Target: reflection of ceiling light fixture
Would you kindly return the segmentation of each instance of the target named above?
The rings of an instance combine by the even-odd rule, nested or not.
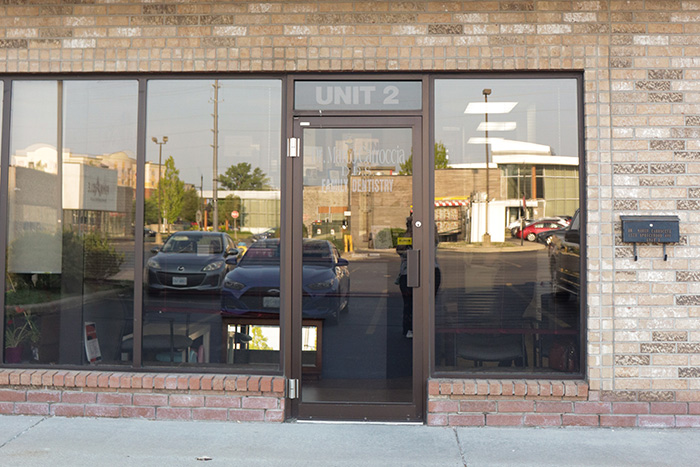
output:
[[[509,113],[517,104],[517,102],[470,102],[467,106],[464,112],[466,114],[498,114]]]
[[[499,142],[503,141],[503,138],[497,138],[491,137],[487,138],[481,137],[470,137],[468,141],[467,140],[467,144],[495,144]]]
[[[478,125],[477,131],[511,131],[516,129],[516,122],[482,122]]]

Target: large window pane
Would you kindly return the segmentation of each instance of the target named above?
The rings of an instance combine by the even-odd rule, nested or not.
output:
[[[148,83],[146,189],[144,234],[146,239],[143,332],[143,360],[145,365],[222,366],[253,366],[277,370],[280,362],[279,305],[279,263],[260,269],[254,277],[244,281],[230,275],[247,260],[246,253],[252,244],[261,240],[280,236],[280,204],[281,82],[276,80],[154,80]],[[276,291],[277,300],[261,302],[271,289]]]
[[[137,83],[133,81],[19,81],[14,83],[8,197],[8,227],[5,342],[5,362],[10,363],[109,364],[130,363],[130,355],[122,348],[133,321],[134,237],[133,217],[136,174]]]
[[[437,259],[442,271],[442,282],[436,298],[435,368],[439,371],[478,373],[510,373],[579,372],[580,315],[578,276],[579,232],[569,224],[579,208],[579,116],[576,79],[456,79],[435,81],[435,211],[439,242]]]

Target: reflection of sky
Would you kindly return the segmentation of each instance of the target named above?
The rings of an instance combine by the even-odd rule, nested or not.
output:
[[[147,161],[157,162],[159,147],[150,140],[155,136],[160,142],[163,136],[168,136],[168,141],[163,147],[163,162],[168,156],[173,155],[181,179],[198,187],[202,177],[204,190],[212,189],[213,167],[213,105],[214,95],[213,80],[153,80],[148,85]],[[220,80],[218,97],[219,131],[218,171],[221,176],[230,166],[243,162],[250,162],[252,169],[259,167],[266,173],[274,187],[280,187],[281,82],[277,80]]]
[[[155,136],[160,142],[166,134],[170,140],[163,147],[163,161],[172,154],[181,179],[198,187],[202,175],[205,189],[212,189],[213,99],[213,80],[155,80],[149,82],[148,93],[146,148],[148,161],[158,162],[158,146],[150,140]],[[223,174],[229,166],[245,162],[262,169],[276,188],[280,186],[281,84],[280,80],[221,80],[219,92],[219,144],[218,161],[219,173]],[[64,147],[77,154],[98,155],[124,151],[135,157],[137,142],[138,85],[135,80],[64,81],[63,101]],[[13,100],[11,154],[39,142],[56,147],[58,122],[58,85],[56,81],[16,81],[13,85]]]
[[[466,144],[470,137],[484,137],[485,133],[476,129],[485,119],[484,114],[464,114],[465,109],[470,102],[484,102],[483,89],[493,90],[487,102],[518,102],[510,113],[488,115],[489,122],[516,122],[516,129],[509,131],[489,131],[489,136],[550,146],[552,155],[578,157],[578,137],[577,84],[575,79],[460,79],[450,80],[442,79],[435,82],[435,139],[445,144],[452,164],[484,162],[484,144]]]
[[[64,139],[63,146],[78,154],[99,155],[124,151],[135,157],[136,151],[138,86],[135,80],[125,81],[65,81],[63,85],[64,89],[64,107],[63,111]],[[13,85],[13,100],[11,154],[37,143],[44,143],[55,147],[57,143],[57,128],[58,86],[56,81],[16,81]]]

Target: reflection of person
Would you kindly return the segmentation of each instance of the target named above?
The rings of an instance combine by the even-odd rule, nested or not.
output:
[[[412,249],[412,237],[413,217],[411,214],[406,220],[406,232],[399,238],[396,250],[401,259],[399,274],[395,282],[400,288],[403,301],[403,335],[408,338],[413,338],[413,333],[412,329],[413,321],[413,299],[412,288],[407,286],[407,251]],[[437,250],[436,252],[435,276],[435,294],[437,294],[441,281],[441,272],[437,262]],[[435,246],[436,250],[438,241],[437,230],[437,225],[435,230]]]

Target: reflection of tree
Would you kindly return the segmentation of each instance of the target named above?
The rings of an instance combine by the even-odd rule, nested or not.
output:
[[[232,221],[230,215],[232,211],[236,210],[242,215],[242,210],[241,201],[240,197],[232,195],[228,195],[225,199],[219,201],[219,223],[222,224],[227,220]],[[238,222],[240,223],[242,217],[238,217]]]
[[[448,168],[449,162],[445,145],[441,142],[435,142],[435,169],[443,169]],[[412,153],[408,160],[400,165],[399,175],[412,175],[412,161],[413,155]]]
[[[251,173],[251,164],[246,162],[241,163],[229,167],[224,174],[219,176],[219,181],[223,187],[229,190],[264,190],[269,189],[269,179],[263,171],[257,166]]]
[[[268,344],[267,337],[263,335],[261,327],[252,326],[250,330],[250,334],[252,339],[248,346],[249,349],[260,350],[273,350]]]
[[[184,181],[179,179],[179,170],[176,169],[173,157],[169,156],[165,163],[165,170],[158,188],[161,192],[162,198],[162,216],[166,225],[177,219],[182,210],[184,194]]]
[[[153,197],[145,199],[144,206],[144,224],[157,224],[159,220],[158,211],[158,201]]]
[[[183,220],[189,223],[196,222],[196,213],[201,207],[200,198],[195,188],[190,186],[184,193],[183,198],[182,210],[180,215]]]

